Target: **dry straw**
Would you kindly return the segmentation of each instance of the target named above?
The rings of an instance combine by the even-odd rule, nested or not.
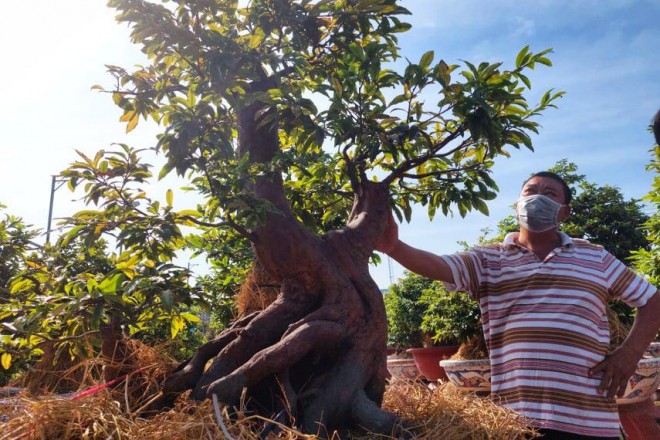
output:
[[[138,417],[135,412],[128,412],[107,388],[97,393],[79,400],[50,396],[38,398],[21,397],[15,400],[13,405],[0,406],[0,414],[9,420],[0,426],[0,440],[101,439],[168,439],[179,440],[202,439],[257,439],[261,430],[271,422],[276,428],[268,435],[268,439],[313,439],[317,438],[259,417],[236,413],[230,418],[225,408],[221,416],[230,437],[225,436],[219,426],[210,401],[194,402],[184,397],[179,399],[175,408],[148,419]],[[396,382],[389,385],[384,399],[384,408],[409,421],[416,434],[415,438],[422,440],[438,439],[459,440],[467,439],[482,440],[507,440],[528,438],[533,435],[520,416],[495,404],[489,400],[463,393],[447,383],[432,391],[421,383]],[[355,434],[352,438],[357,439],[392,438],[371,434]]]

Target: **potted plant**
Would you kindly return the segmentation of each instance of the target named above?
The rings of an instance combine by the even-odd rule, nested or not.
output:
[[[417,369],[428,381],[435,381],[447,378],[439,364],[440,360],[445,359],[453,355],[462,343],[472,336],[481,333],[479,306],[464,292],[449,292],[442,284],[407,271],[404,277],[391,287],[385,296],[385,302],[389,328],[388,343],[399,348],[408,348],[404,352],[412,356]],[[391,372],[394,362],[404,362],[394,359],[388,363]]]
[[[424,289],[418,303],[424,306],[420,327],[423,333],[430,341],[422,348],[413,348],[409,350],[413,356],[418,367],[424,376],[430,381],[447,380],[447,376],[444,370],[440,365],[440,361],[450,358],[458,351],[460,346],[471,338],[481,335],[480,312],[478,304],[465,292],[449,292],[442,283],[434,283],[429,288]]]
[[[424,338],[421,330],[422,316],[426,306],[418,302],[424,290],[432,286],[433,281],[410,272],[406,272],[403,278],[391,286],[384,296],[388,325],[388,347],[396,348],[396,354],[388,357],[388,370],[394,379],[414,379],[420,375],[411,354],[406,352],[406,348],[417,347],[422,347]]]

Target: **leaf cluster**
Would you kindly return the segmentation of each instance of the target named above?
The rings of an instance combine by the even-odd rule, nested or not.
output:
[[[7,356],[27,358],[39,351],[44,342],[55,340],[67,342],[71,356],[83,355],[82,344],[90,338],[94,340],[101,325],[110,322],[121,324],[127,333],[149,330],[158,321],[166,322],[171,338],[175,337],[191,323],[199,323],[199,317],[190,311],[193,304],[203,304],[200,289],[190,283],[191,271],[172,263],[173,256],[189,244],[181,229],[195,227],[196,211],[174,211],[173,206],[173,192],[167,191],[165,204],[150,200],[141,186],[151,177],[149,166],[140,162],[138,152],[121,145],[119,151],[99,152],[93,159],[84,155],[61,174],[72,190],[82,188],[84,202],[100,209],[85,209],[61,221],[62,234],[56,244],[37,249],[30,254],[25,252],[25,239],[33,236],[33,232],[22,232],[21,224],[14,222],[8,233],[9,242],[3,249],[14,249],[8,268],[15,267],[3,287],[3,295],[0,304],[0,322],[3,326],[2,348],[5,352],[5,365],[12,360]]]
[[[643,199],[648,202],[654,208],[654,212],[646,221],[643,226],[643,229],[650,245],[648,248],[632,251],[630,260],[634,269],[648,278],[656,286],[660,284],[660,146],[656,145],[651,151],[653,157],[647,166],[647,170],[654,173],[654,179],[650,190]]]
[[[411,272],[406,272],[404,276],[385,293],[384,299],[388,322],[388,344],[394,346],[419,347],[431,340],[434,344],[453,345],[462,343],[471,337],[481,332],[480,311],[477,302],[464,292],[449,292],[443,285],[439,283]]]
[[[473,208],[487,214],[486,201],[493,199],[498,188],[488,173],[496,157],[509,154],[505,146],[533,148],[530,134],[539,131],[534,119],[564,93],[547,91],[536,106],[528,104],[523,93],[532,86],[527,72],[539,65],[551,66],[548,49],[535,54],[526,47],[518,53],[513,69],[504,69],[501,63],[450,65],[429,50],[416,63],[407,59],[401,71],[397,35],[411,27],[400,19],[409,12],[394,0],[256,1],[243,6],[232,0],[155,3],[137,0],[113,0],[108,3],[118,11],[117,20],[131,24],[131,37],[149,57],[150,63],[131,72],[116,66],[108,66],[117,83],[111,92],[130,131],[140,118],[150,118],[164,126],[157,148],[168,157],[160,177],[173,170],[191,176],[196,189],[209,198],[203,209],[205,215],[248,229],[261,221],[273,208],[249,195],[257,175],[282,174],[288,198],[300,220],[317,232],[334,228],[350,207],[350,198],[362,181],[378,179],[392,186],[392,204],[398,215],[410,219],[413,204],[426,205],[431,218],[439,208],[445,216],[456,208],[462,217]],[[238,111],[257,102],[265,110],[258,115],[259,126],[271,126],[279,133],[280,151],[271,162],[256,164],[238,149]],[[304,197],[312,190],[317,198]]]

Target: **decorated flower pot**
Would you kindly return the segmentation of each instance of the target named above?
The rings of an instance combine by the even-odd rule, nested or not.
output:
[[[644,357],[647,358],[651,358],[660,357],[660,342],[652,342],[649,346],[644,353]]]
[[[430,382],[437,382],[438,380],[447,381],[448,379],[443,369],[440,365],[440,361],[448,359],[458,351],[459,346],[438,346],[440,347],[417,348],[413,348],[406,350],[408,353],[412,354],[415,364],[422,375]]]
[[[406,380],[415,380],[419,377],[419,372],[412,357],[400,358],[388,357],[387,362],[387,369],[390,374],[389,381]]]
[[[480,359],[478,360],[445,360],[440,362],[451,382],[458,387],[467,391],[490,391],[490,363],[488,359]],[[637,370],[629,380],[624,396],[616,400],[618,405],[625,405],[644,401],[652,398],[660,382],[660,357],[644,358],[639,361]]]
[[[490,392],[490,383],[491,369],[489,359],[478,359],[474,360],[442,360],[439,365],[443,367],[451,383],[465,391],[477,392],[487,394]]]
[[[652,398],[660,383],[660,375],[658,374],[660,369],[660,357],[655,357],[651,358],[644,358],[640,360],[636,371],[629,380],[624,396],[616,399],[617,404],[622,405],[645,401]]]

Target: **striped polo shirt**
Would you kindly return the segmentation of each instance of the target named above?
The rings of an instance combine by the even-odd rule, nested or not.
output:
[[[609,299],[619,299],[633,307],[642,307],[657,290],[649,282],[634,273],[602,247],[581,239],[572,239],[561,232],[562,244],[541,261],[534,253],[515,243],[518,233],[507,234],[503,243],[475,247],[466,252],[442,257],[452,270],[454,282],[448,289],[466,291],[472,294],[480,304],[484,333],[491,359],[491,393],[505,406],[526,415],[534,426],[591,436],[616,437],[620,435],[620,424],[616,404],[597,391],[600,377],[589,377],[588,370],[605,358],[610,342],[609,326],[605,305]]]

